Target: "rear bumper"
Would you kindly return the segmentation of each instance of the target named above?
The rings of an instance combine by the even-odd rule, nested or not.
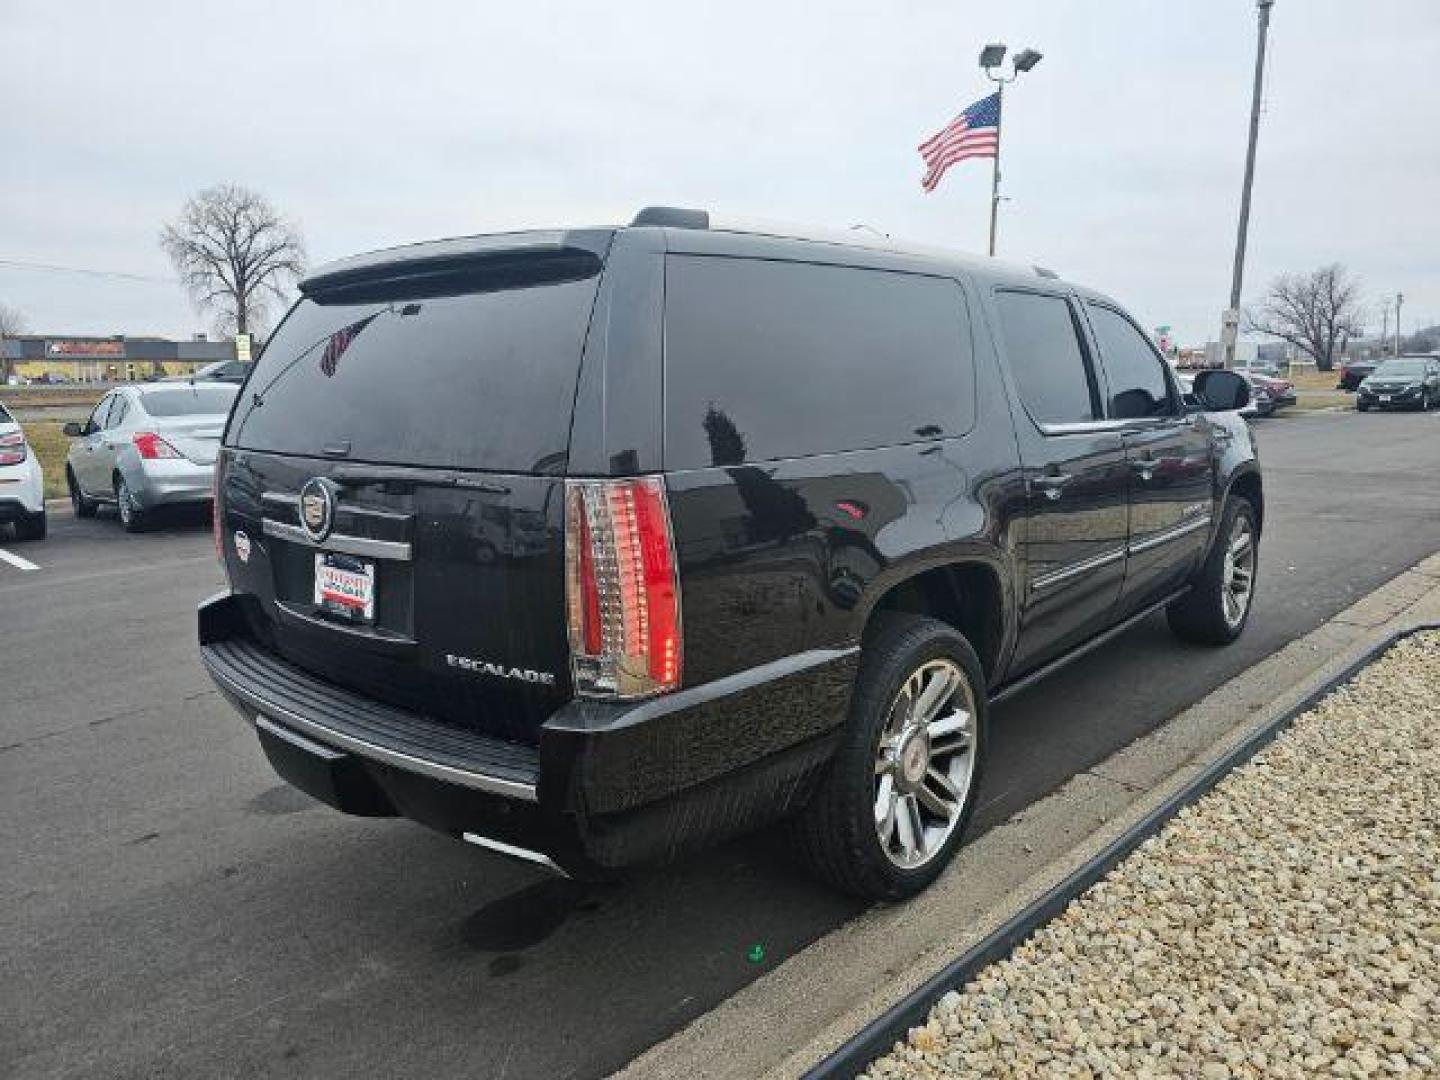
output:
[[[0,523],[8,523],[22,520],[36,515],[43,510],[43,506],[32,509],[27,503],[14,498],[0,497]]]
[[[148,460],[139,465],[129,466],[122,465],[121,470],[136,502],[143,508],[149,509],[161,506],[210,501],[212,494],[214,466],[197,464],[186,460]]]
[[[41,512],[44,508],[43,489],[43,476],[39,465],[32,454],[18,466],[0,466],[0,521],[12,521]]]
[[[257,730],[264,751],[283,779],[344,812],[367,815],[402,815],[455,836],[481,837],[534,853],[579,876],[670,858],[686,850],[760,825],[801,805],[832,751],[846,712],[857,654],[853,649],[807,654],[662,698],[626,705],[575,700],[556,712],[541,728],[537,746],[508,742],[383,704],[314,676],[268,650],[250,634],[238,596],[223,595],[206,602],[199,611],[201,660],[225,696]]]

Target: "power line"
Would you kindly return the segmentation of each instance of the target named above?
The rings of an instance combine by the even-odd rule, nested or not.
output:
[[[178,284],[175,279],[123,272],[75,267],[29,261],[0,258],[0,266],[22,270],[79,274],[92,277],[113,278],[173,285]]]

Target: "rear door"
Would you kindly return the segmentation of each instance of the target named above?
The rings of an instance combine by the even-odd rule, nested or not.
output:
[[[268,344],[230,420],[221,457],[226,551],[233,587],[251,598],[252,630],[278,653],[321,676],[387,702],[505,738],[533,742],[540,722],[570,695],[563,558],[564,473],[578,372],[601,268],[603,249],[548,254],[496,251],[410,266],[373,265],[330,288],[311,287]],[[249,545],[231,543],[236,530],[246,532]]]
[[[995,297],[1010,375],[1021,407],[1015,419],[1026,489],[1024,602],[1015,662],[1016,673],[1036,667],[1104,628],[1112,617],[1124,577],[1128,478],[1123,436],[1103,415],[1098,378],[1073,300],[1064,294],[1038,291],[1002,290]]]
[[[1129,555],[1121,601],[1121,615],[1143,608],[1180,588],[1189,579],[1202,556],[1211,523],[1215,465],[1206,420],[1201,412],[1186,412],[1166,365],[1144,333],[1118,309],[1092,300],[1085,305],[1106,380],[1108,417],[1126,425],[1124,436],[1129,492]]]

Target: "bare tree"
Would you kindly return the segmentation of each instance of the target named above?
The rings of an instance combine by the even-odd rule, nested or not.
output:
[[[5,340],[17,336],[27,331],[27,322],[20,310],[0,302],[0,384],[6,383],[13,372],[13,363],[5,349]]]
[[[1362,313],[1359,298],[1360,286],[1339,263],[1322,267],[1310,273],[1281,275],[1272,282],[1258,307],[1247,308],[1245,315],[1246,329],[1284,340],[1313,358],[1319,371],[1332,371],[1338,343],[1362,332]]]
[[[264,328],[269,301],[284,301],[284,288],[304,271],[305,247],[297,227],[283,219],[262,195],[239,185],[225,184],[203,190],[188,200],[177,220],[163,227],[159,241],[198,307],[216,311],[222,328],[248,334]]]

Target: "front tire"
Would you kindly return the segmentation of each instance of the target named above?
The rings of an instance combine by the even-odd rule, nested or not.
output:
[[[975,805],[986,747],[987,713],[983,672],[972,647],[952,626],[928,617],[889,612],[878,615],[864,646],[843,740],[817,791],[791,827],[800,854],[818,875],[841,890],[868,900],[901,900],[924,890],[944,869],[958,848]]]
[[[68,490],[74,513],[77,518],[93,518],[97,511],[97,504],[84,495],[72,471],[67,466],[66,477]]]
[[[1252,609],[1258,562],[1259,533],[1255,511],[1248,499],[1234,495],[1227,505],[1214,544],[1188,594],[1167,608],[1167,617],[1172,631],[1183,640],[1206,645],[1226,645],[1237,639],[1243,631]]]
[[[122,526],[126,532],[133,533],[142,532],[146,525],[146,515],[136,504],[132,493],[123,477],[117,476],[115,480],[115,493],[118,515]]]

